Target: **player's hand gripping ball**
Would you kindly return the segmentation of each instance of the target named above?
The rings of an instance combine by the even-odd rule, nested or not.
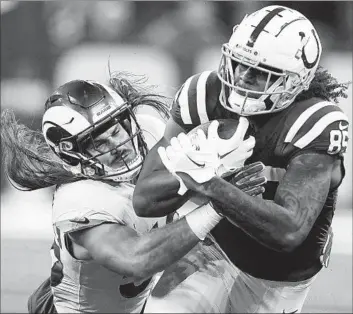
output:
[[[221,161],[221,166],[218,172],[218,175],[224,176],[232,173],[244,165],[244,163],[252,154],[255,144],[255,140],[253,136],[251,136],[252,130],[249,126],[249,121],[244,117],[240,117],[239,120],[231,119],[221,119],[208,122],[194,128],[188,134],[193,147],[197,151],[214,151],[219,157]],[[199,159],[198,162],[202,162]]]
[[[178,180],[180,184],[179,194],[183,195],[188,188],[197,189],[198,185],[195,182],[199,184],[209,181],[213,176],[224,176],[234,173],[237,169],[242,167],[246,159],[251,156],[255,141],[254,137],[248,135],[249,121],[245,118],[241,116],[239,120],[217,120],[201,125],[189,132],[188,135],[181,133],[176,137],[171,138],[169,147],[159,147],[158,152],[162,162],[165,166]],[[193,180],[188,180],[188,176]],[[183,173],[188,175],[185,177]]]

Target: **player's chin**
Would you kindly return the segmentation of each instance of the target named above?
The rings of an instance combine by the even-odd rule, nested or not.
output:
[[[133,167],[136,163],[138,161],[139,155],[135,154],[134,155],[130,154],[128,157],[122,158],[118,158],[116,159],[112,162],[110,167],[115,170],[121,170],[127,167]]]

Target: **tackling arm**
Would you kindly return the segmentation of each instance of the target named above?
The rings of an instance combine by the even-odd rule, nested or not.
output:
[[[88,229],[71,233],[70,237],[74,242],[83,247],[89,252],[91,258],[110,270],[120,274],[140,280],[145,279],[164,269],[179,259],[192,249],[200,239],[195,234],[184,217],[182,219],[166,226],[154,229],[147,233],[140,235],[132,228],[122,225],[114,223],[107,223]]]
[[[217,210],[221,212],[245,232],[264,245],[278,251],[292,251],[305,240],[322,209],[329,191],[335,158],[326,154],[309,153],[295,157],[290,163],[285,176],[277,189],[274,202],[252,197],[219,177],[215,177],[197,188],[199,192],[213,199]]]

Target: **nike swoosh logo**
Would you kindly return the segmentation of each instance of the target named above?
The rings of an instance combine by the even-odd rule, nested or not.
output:
[[[234,151],[236,149],[234,149],[228,152],[223,154],[224,155],[219,154],[219,156],[221,159],[225,157]]]
[[[78,223],[87,224],[90,222],[88,218],[86,217],[77,217],[75,218],[69,220],[69,221],[74,223]]]
[[[339,125],[339,129],[342,131],[346,129],[348,129],[349,124],[343,125],[342,126],[342,122],[340,122]]]
[[[293,314],[297,312],[298,310],[297,308],[295,311],[289,312],[285,312],[285,311],[284,309],[282,313],[289,314]]]
[[[188,156],[187,156],[189,160],[199,167],[204,168],[205,167],[205,163],[201,164],[193,160]]]

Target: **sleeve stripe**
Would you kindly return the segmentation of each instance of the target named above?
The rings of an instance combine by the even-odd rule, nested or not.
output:
[[[189,106],[188,93],[190,84],[193,77],[190,77],[185,83],[183,88],[181,92],[180,93],[179,98],[180,112],[183,123],[188,124],[192,124],[191,116],[190,115]]]
[[[295,146],[302,149],[303,148],[312,142],[315,138],[319,136],[327,126],[336,121],[343,120],[348,122],[348,118],[347,117],[344,113],[339,111],[334,111],[336,112],[331,112],[327,114],[319,120],[315,124],[310,130],[310,131],[297,141],[294,145]]]
[[[332,103],[325,101],[324,102],[320,102],[311,107],[307,109],[302,113],[291,127],[288,132],[284,142],[291,142],[299,130],[310,117],[316,112],[322,108],[332,104]]]
[[[197,74],[192,77],[192,79],[189,87],[188,96],[188,100],[189,110],[193,126],[200,125],[201,123],[199,116],[197,104],[197,85],[199,78],[201,74]]]
[[[206,109],[206,86],[207,80],[212,71],[204,71],[200,76],[197,83],[197,108],[198,114],[201,124],[209,121],[209,120]]]

